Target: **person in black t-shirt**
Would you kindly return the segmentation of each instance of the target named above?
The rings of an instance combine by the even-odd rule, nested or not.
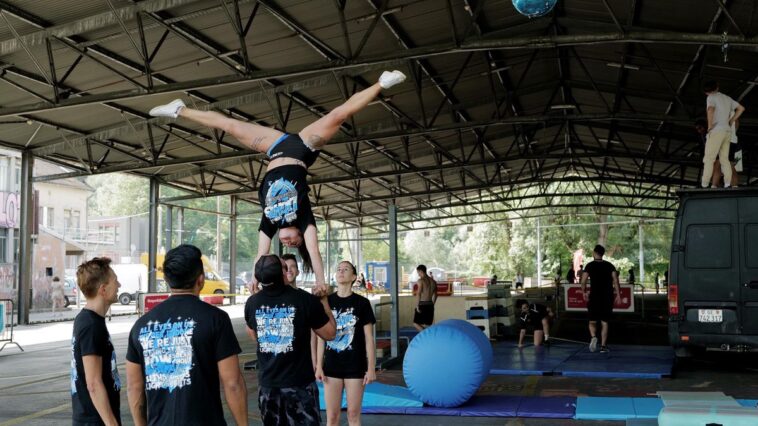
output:
[[[220,309],[202,301],[198,296],[203,287],[205,277],[200,249],[186,244],[171,249],[165,256],[163,271],[172,295],[148,312],[135,323],[129,335],[126,366],[129,404],[136,425],[226,425],[219,389],[223,384],[225,400],[237,425],[248,425],[247,389],[239,367],[238,355],[241,351],[228,314]]]
[[[282,262],[277,255],[262,255],[255,264],[255,275],[263,288],[247,300],[245,307],[245,317],[248,335],[257,343],[258,375],[258,403],[264,425],[320,425],[318,394],[310,350],[310,330],[314,331],[320,337],[326,340],[334,340],[336,328],[326,296],[319,298],[285,284]]]
[[[600,353],[610,352],[607,346],[608,328],[608,323],[611,317],[614,303],[620,303],[621,294],[617,270],[611,263],[603,260],[605,250],[603,246],[597,244],[593,251],[593,261],[587,264],[581,276],[581,287],[583,296],[587,302],[589,318],[589,329],[591,336],[589,348],[591,352],[597,351],[596,322],[601,321],[601,342]],[[589,278],[591,285],[591,290],[588,294],[586,285]]]
[[[279,130],[233,119],[213,111],[204,111],[188,108],[181,99],[150,109],[149,115],[157,117],[182,117],[211,128],[218,129],[230,134],[248,148],[266,154],[270,161],[260,189],[259,200],[263,210],[259,233],[258,257],[269,252],[272,238],[278,229],[280,242],[289,247],[297,247],[303,261],[305,273],[313,269],[316,279],[316,293],[327,293],[315,222],[308,197],[309,188],[306,182],[307,169],[315,162],[323,146],[338,132],[345,121],[364,108],[378,96],[380,92],[404,81],[406,77],[402,72],[396,70],[383,72],[376,83],[353,95],[343,104],[304,128],[297,134],[286,134]]]
[[[287,253],[281,256],[282,261],[286,267],[285,271],[285,283],[297,289],[296,280],[299,275],[299,270],[296,257],[293,254]],[[314,331],[311,330],[311,353],[312,365],[315,373],[317,363],[316,359],[317,353],[317,346],[318,338]],[[299,290],[307,293],[304,289]]]
[[[375,380],[376,353],[373,328],[376,321],[369,299],[352,292],[352,285],[357,277],[355,265],[347,261],[343,261],[338,266],[336,273],[338,291],[327,297],[337,324],[336,339],[327,343],[319,339],[316,378],[324,383],[324,388],[328,425],[339,425],[343,388],[346,392],[348,420],[349,424],[360,424],[360,417],[364,387]]]
[[[539,303],[530,304],[527,300],[519,299],[516,303],[517,311],[518,327],[520,330],[518,348],[524,347],[523,343],[527,330],[533,331],[534,346],[541,346],[543,342],[543,337],[546,344],[549,340],[550,319],[555,316],[550,307]]]
[[[86,305],[76,317],[74,322],[72,341],[71,381],[70,386],[73,414],[73,425],[121,425],[120,408],[120,396],[121,382],[117,367],[115,351],[105,323],[105,315],[112,304],[116,302],[120,285],[114,272],[110,267],[111,260],[107,258],[94,258],[78,266],[77,272],[77,285],[86,299]]]

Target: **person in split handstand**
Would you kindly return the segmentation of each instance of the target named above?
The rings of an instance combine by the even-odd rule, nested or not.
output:
[[[387,89],[404,81],[406,77],[402,72],[395,70],[382,73],[377,83],[355,94],[344,103],[326,115],[302,129],[298,134],[287,134],[275,129],[233,119],[213,111],[202,111],[186,107],[181,98],[154,108],[148,113],[155,117],[182,117],[211,128],[218,129],[230,134],[248,148],[268,155],[269,161],[266,174],[259,191],[259,200],[263,209],[259,233],[258,253],[255,262],[262,255],[269,253],[272,239],[275,233],[279,230],[279,238],[283,245],[298,249],[303,261],[304,272],[314,271],[316,281],[315,294],[326,292],[322,259],[319,251],[316,227],[308,196],[309,189],[306,180],[307,170],[316,160],[322,147],[338,132],[343,122],[365,107],[376,98],[382,89]],[[257,281],[253,278],[253,287],[257,287]]]

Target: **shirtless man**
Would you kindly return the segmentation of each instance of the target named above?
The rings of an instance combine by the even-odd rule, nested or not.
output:
[[[434,305],[437,299],[436,281],[427,274],[427,269],[425,265],[419,265],[416,270],[419,276],[418,287],[416,294],[416,306],[414,314],[414,325],[418,331],[422,331],[433,324],[434,312]]]

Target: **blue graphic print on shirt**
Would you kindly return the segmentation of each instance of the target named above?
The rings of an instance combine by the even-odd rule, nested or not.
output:
[[[120,391],[121,385],[120,377],[117,366],[117,362],[115,350],[113,349],[111,359],[111,373],[114,383],[114,390]],[[110,339],[110,335],[108,338],[112,348],[113,347],[111,337]]]
[[[281,354],[293,351],[295,307],[291,306],[272,307],[262,306],[255,311],[259,349],[263,353],[271,353],[275,355]]]
[[[264,214],[273,224],[280,225],[287,223],[292,223],[297,219],[298,199],[298,194],[294,183],[283,178],[279,178],[270,185],[266,195]]]
[[[70,365],[71,369],[70,374],[71,380],[70,384],[71,388],[71,394],[74,395],[77,393],[76,384],[78,377],[76,359],[74,354],[75,352],[76,337],[72,337],[71,346],[72,357]]]
[[[166,389],[170,392],[177,388],[191,385],[191,370],[193,366],[193,354],[191,342],[196,324],[195,320],[189,319],[182,320],[179,316],[175,322],[168,320],[164,323],[149,321],[146,326],[140,329],[138,340],[143,350],[145,364],[146,390]]]
[[[357,318],[354,314],[354,308],[346,308],[348,309],[338,311],[336,310],[331,310],[335,319],[337,327],[336,336],[333,341],[328,341],[327,345],[329,349],[339,352],[352,349],[351,345],[355,332],[355,327],[357,322]]]

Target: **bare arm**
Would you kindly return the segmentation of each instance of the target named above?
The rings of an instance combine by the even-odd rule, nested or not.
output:
[[[329,305],[326,296],[320,298],[320,301],[329,320],[327,323],[318,329],[314,330],[317,335],[324,340],[332,341],[336,336],[336,322],[332,313]]]
[[[251,340],[257,343],[257,335],[256,331],[252,329],[248,326],[246,324],[246,331]]]
[[[311,330],[311,340],[310,344],[311,346],[311,350],[312,364],[314,371],[316,371],[318,363],[318,337],[315,333],[315,332]]]
[[[364,327],[365,345],[368,361],[368,366],[366,374],[364,378],[363,384],[366,385],[376,380],[376,350],[374,336],[374,324],[365,324]]]
[[[615,288],[617,297],[620,298],[621,296],[621,292],[619,279],[619,275],[617,271],[614,271],[612,274],[613,284]]]
[[[521,347],[523,346],[523,341],[526,333],[526,329],[522,329],[520,330],[518,346]]]
[[[438,296],[437,291],[437,283],[433,278],[431,281],[431,289],[430,289],[432,293],[432,303],[435,304]]]
[[[586,294],[587,290],[586,289],[587,281],[589,277],[589,275],[587,272],[583,272],[580,280],[581,290],[583,294]]]
[[[118,425],[119,423],[114,414],[108,398],[108,394],[102,379],[102,357],[97,355],[87,355],[82,357],[83,366],[85,372],[86,384],[89,395],[102,421],[107,425]]]
[[[263,231],[259,231],[259,235],[258,250],[256,257],[254,260],[252,269],[253,273],[252,280],[252,287],[249,291],[254,294],[257,290],[258,282],[254,274],[256,262],[261,258],[259,257],[269,254],[271,246],[271,239]]]
[[[237,425],[248,425],[247,391],[244,379],[240,370],[238,356],[233,355],[217,362],[218,368],[219,376],[223,386],[225,398]]]
[[[147,426],[147,413],[144,378],[142,374],[142,369],[141,365],[126,360],[126,374],[127,384],[128,402],[135,426]]]
[[[306,230],[304,236],[306,247],[311,259],[313,270],[315,277],[315,283],[314,294],[318,296],[325,295],[327,294],[327,290],[324,277],[324,271],[321,254],[318,245],[318,239],[316,227],[312,225],[309,225]]]
[[[418,280],[416,286],[417,288],[415,296],[415,309],[418,313],[419,311],[420,299],[420,295],[422,291],[422,286],[423,284],[421,280]]]
[[[316,379],[325,382],[326,378],[323,372],[323,363],[325,348],[325,341],[321,338],[317,336],[316,360],[316,364],[315,373]]]
[[[737,122],[742,114],[744,113],[745,109],[741,104],[738,104],[734,114],[730,120],[730,125],[731,125]]]

